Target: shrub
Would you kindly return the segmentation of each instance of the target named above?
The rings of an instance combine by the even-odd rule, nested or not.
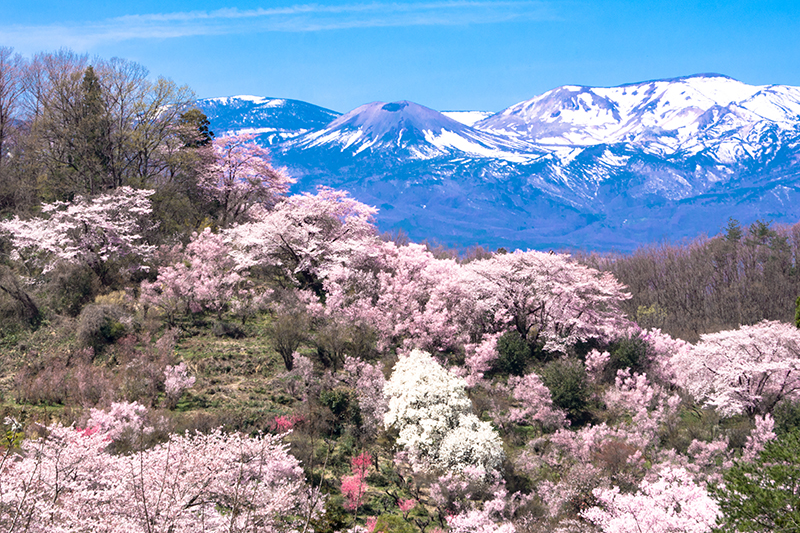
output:
[[[649,345],[640,336],[636,335],[618,340],[610,350],[611,357],[606,369],[604,376],[608,381],[613,382],[617,374],[617,370],[624,370],[628,368],[636,372],[642,372],[646,363]]]
[[[793,431],[782,436],[779,440],[766,443],[765,448],[754,461],[739,461],[730,469],[723,474],[724,483],[712,489],[713,494],[719,502],[724,518],[723,530],[760,531],[796,531],[800,515],[800,499],[797,488],[800,477],[800,433]]]
[[[337,433],[341,431],[342,427],[347,424],[352,424],[359,428],[362,424],[362,418],[359,406],[358,397],[356,391],[347,387],[338,387],[332,390],[322,392],[320,396],[320,403],[328,407],[333,414],[336,421],[336,429]]]
[[[549,363],[544,367],[541,378],[544,384],[550,391],[554,405],[566,411],[570,420],[574,423],[580,423],[585,422],[587,417],[588,393],[585,370],[583,365],[577,361],[562,358]]]
[[[500,337],[497,342],[497,350],[500,356],[494,361],[493,369],[499,373],[520,376],[524,374],[525,368],[532,355],[532,351],[528,342],[515,330],[507,332]]]
[[[783,434],[800,429],[800,403],[785,400],[776,406],[773,414],[776,424],[776,429],[779,434]]]
[[[126,334],[126,329],[120,320],[122,316],[122,310],[116,305],[92,304],[85,307],[80,314],[77,335],[77,340],[81,346],[93,348],[97,354],[107,345],[112,344]]]
[[[22,326],[38,326],[41,322],[41,313],[36,303],[27,292],[14,273],[8,267],[0,266],[0,336],[6,332],[13,333]]]
[[[298,312],[283,313],[276,316],[268,328],[268,332],[272,340],[273,347],[281,356],[287,371],[291,371],[294,364],[294,353],[307,336],[308,322],[308,318],[304,313]]]
[[[236,339],[244,338],[246,335],[243,329],[237,325],[226,321],[218,320],[212,324],[212,334],[218,337],[226,337]]]
[[[419,530],[401,517],[396,515],[386,514],[379,516],[372,531],[374,533],[417,533]]]
[[[66,314],[73,317],[79,315],[84,305],[93,301],[101,287],[101,281],[95,272],[87,266],[68,263],[60,263],[51,273],[49,286],[47,292],[50,296],[50,305],[56,312]]]

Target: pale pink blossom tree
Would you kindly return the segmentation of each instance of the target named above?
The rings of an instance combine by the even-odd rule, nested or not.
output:
[[[535,251],[517,252],[509,254],[498,254],[490,258],[472,262],[465,267],[472,275],[472,291],[480,304],[484,315],[500,331],[515,329],[521,337],[531,343],[541,339],[546,349],[560,351],[580,340],[595,338],[607,340],[615,338],[628,323],[619,308],[620,302],[630,297],[622,285],[609,273],[603,273],[570,260],[566,254],[551,254]]]
[[[237,134],[218,137],[213,140],[212,146],[215,158],[214,162],[203,170],[198,181],[200,186],[217,205],[219,213],[219,223],[223,226],[246,221],[250,210],[257,205],[270,209],[288,192],[291,185],[295,180],[286,175],[283,170],[275,169],[270,163],[269,150],[258,145],[253,134]]]
[[[174,408],[185,391],[193,386],[196,381],[195,377],[190,375],[185,361],[177,365],[167,365],[164,371],[165,378],[164,385],[167,407]]]
[[[743,450],[742,457],[743,461],[754,461],[763,450],[767,443],[777,438],[774,428],[775,424],[774,418],[769,414],[762,416],[756,415],[754,420],[755,424],[753,429],[747,439]]]
[[[371,434],[375,434],[383,424],[383,419],[389,405],[383,393],[385,380],[380,363],[372,364],[346,355],[342,375],[342,380],[356,391],[358,398],[360,411],[363,419],[364,429]]]
[[[642,480],[637,493],[629,494],[621,493],[618,487],[607,489],[598,488],[593,491],[600,505],[586,510],[581,513],[583,517],[599,526],[604,533],[706,533],[712,531],[721,515],[718,504],[712,499],[704,488],[696,484],[686,469],[666,467],[659,473],[656,481]]]
[[[480,337],[479,332],[474,326],[474,299],[464,278],[465,270],[453,259],[436,259],[423,245],[411,244],[404,246],[373,241],[364,247],[356,260],[329,270],[325,280],[326,302],[330,311],[370,325],[379,335],[379,348],[386,350],[400,346],[407,350],[418,348],[434,353],[456,352],[473,337]]]
[[[697,344],[680,351],[670,359],[679,384],[697,400],[713,406],[723,417],[746,413],[751,416],[768,414],[782,399],[795,399],[800,397],[800,330],[792,325],[774,321],[763,321],[757,324],[742,327],[738,329],[703,335]]]
[[[586,354],[585,363],[586,371],[591,380],[597,382],[601,379],[603,372],[609,362],[611,357],[609,351],[604,351],[602,352],[596,349],[592,349]]]
[[[569,422],[564,411],[554,406],[550,391],[544,384],[538,374],[532,373],[524,376],[510,376],[507,385],[496,384],[494,389],[498,392],[509,392],[513,399],[507,417],[511,422],[528,425],[537,425],[545,429],[556,429],[568,426]]]
[[[5,530],[38,533],[60,531],[189,533],[194,531],[233,532],[297,531],[315,511],[311,506],[311,493],[304,481],[302,470],[278,436],[266,435],[251,437],[239,434],[224,434],[219,429],[208,434],[172,435],[168,442],[124,456],[108,453],[109,435],[103,431],[79,430],[58,425],[48,427],[46,437],[22,442],[21,454],[4,461],[0,466],[0,524]]]
[[[51,270],[59,261],[87,265],[102,277],[108,262],[125,258],[131,259],[133,268],[137,268],[152,256],[156,248],[147,242],[147,232],[155,228],[150,218],[152,210],[149,198],[155,191],[120,187],[112,192],[92,198],[78,196],[71,202],[57,202],[41,205],[45,217],[37,217],[24,220],[17,217],[0,223],[0,230],[11,235],[14,248],[13,256],[22,261],[32,275]]]
[[[159,307],[170,318],[180,312],[192,313],[213,312],[219,316],[236,301],[253,299],[256,295],[246,289],[247,272],[239,267],[231,255],[230,248],[221,235],[212,233],[207,227],[202,233],[193,233],[192,238],[183,251],[173,250],[172,254],[178,256],[179,260],[172,264],[159,269],[159,274],[154,283],[144,281],[141,285],[142,292],[141,297],[142,302]]]
[[[153,431],[152,427],[148,426],[146,418],[147,408],[137,402],[115,402],[107,409],[90,408],[90,416],[86,424],[86,430],[103,433],[109,440],[115,440],[124,434],[133,432],[138,433],[148,433]]]
[[[259,266],[276,269],[303,289],[321,290],[321,280],[333,265],[347,263],[365,242],[370,243],[375,237],[374,215],[376,210],[352,198],[345,192],[321,186],[316,194],[305,193],[288,197],[280,202],[270,211],[262,210],[252,213],[252,221],[235,226],[224,233],[234,249],[233,256],[241,267]]]

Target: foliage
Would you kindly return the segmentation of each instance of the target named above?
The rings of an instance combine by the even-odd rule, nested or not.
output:
[[[557,407],[564,410],[572,422],[579,423],[584,422],[587,415],[586,409],[588,405],[589,393],[587,385],[585,369],[579,362],[565,359],[558,359],[547,364],[542,371],[542,382],[550,391],[553,403]]]
[[[513,330],[505,333],[497,340],[497,351],[499,356],[494,363],[493,368],[502,373],[517,376],[523,375],[526,366],[531,358],[532,351],[530,346],[521,336],[518,331]]]
[[[396,515],[385,514],[378,517],[372,529],[372,533],[417,533],[418,529],[408,522],[403,518]]]
[[[621,305],[630,316],[637,316],[637,309],[651,309],[656,315],[657,320],[639,324],[644,328],[658,327],[671,335],[695,342],[705,332],[734,329],[740,325],[754,324],[763,320],[793,321],[796,299],[800,291],[800,278],[795,267],[800,253],[800,225],[773,225],[760,220],[744,228],[734,219],[714,238],[700,237],[689,243],[675,244],[664,243],[646,246],[629,255],[616,254],[582,256],[582,261],[601,270],[610,272],[630,289],[632,297]]]
[[[618,370],[631,369],[635,371],[642,371],[646,365],[649,346],[645,340],[636,334],[635,336],[625,337],[616,341],[612,346],[610,351],[611,357],[608,365],[608,369],[614,376]]]
[[[307,326],[308,322],[305,314],[299,311],[292,311],[278,314],[269,325],[269,331],[271,335],[274,348],[281,356],[287,371],[292,371],[294,364],[295,352],[306,337],[307,335]]]
[[[537,423],[546,428],[557,428],[567,425],[566,413],[555,406],[551,392],[544,384],[538,374],[532,373],[521,377],[512,376],[508,381],[508,385],[518,406],[510,408],[509,416],[512,421],[532,425]]]
[[[93,301],[102,289],[102,282],[96,273],[89,267],[85,265],[65,263],[61,263],[56,265],[49,275],[47,286],[47,293],[50,307],[56,312],[65,314],[69,316],[78,316],[85,305]]]
[[[795,304],[795,317],[794,322],[796,327],[800,328],[800,296],[798,296],[798,297]]]
[[[763,451],[753,461],[741,460],[723,474],[724,483],[714,488],[713,493],[725,518],[720,531],[795,531],[800,523],[800,433],[796,430],[766,444]]]
[[[119,321],[122,317],[122,311],[117,305],[91,304],[83,309],[79,317],[77,333],[77,340],[81,346],[93,349],[95,353],[99,353],[106,345],[113,343],[126,334],[126,326]]]

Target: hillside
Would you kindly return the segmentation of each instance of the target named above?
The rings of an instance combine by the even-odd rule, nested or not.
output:
[[[8,531],[327,533],[668,533],[742,529],[789,530],[797,523],[798,495],[785,478],[800,479],[800,226],[728,219],[720,235],[615,254],[473,248],[462,252],[381,232],[376,221],[384,213],[336,187],[292,194],[290,188],[312,178],[276,167],[270,155],[293,146],[325,154],[333,168],[397,171],[413,163],[426,178],[406,193],[447,184],[438,172],[478,170],[445,200],[431,196],[424,205],[453,236],[471,227],[504,228],[502,210],[475,216],[488,194],[460,207],[462,190],[481,190],[484,178],[504,190],[494,169],[549,168],[556,157],[515,122],[518,134],[501,136],[477,126],[495,119],[441,113],[410,102],[373,103],[343,115],[301,103],[251,97],[217,100],[221,110],[238,107],[228,122],[246,131],[211,136],[208,118],[193,105],[190,92],[120,60],[95,64],[63,51],[36,59],[60,68],[38,71],[19,57],[19,72],[42,74],[13,80],[30,107],[12,106],[14,128],[1,131],[0,169],[0,529]],[[613,125],[649,117],[619,104],[615,112],[587,112]],[[576,88],[577,101],[605,106],[625,88],[605,93],[606,104]],[[364,177],[364,189],[381,184],[387,199],[396,192],[393,182]],[[514,195],[521,223],[531,205],[524,196]],[[540,192],[541,205],[559,206],[550,192]],[[573,218],[547,219],[567,230]],[[739,83],[704,76],[714,86]],[[264,119],[293,122],[282,129]],[[450,221],[444,205],[461,215]]]

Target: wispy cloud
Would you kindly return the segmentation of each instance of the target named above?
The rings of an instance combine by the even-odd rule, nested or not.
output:
[[[380,2],[333,5],[303,4],[284,7],[243,10],[232,8],[209,11],[139,14],[94,21],[27,26],[0,24],[0,43],[13,46],[23,52],[32,46],[36,50],[55,46],[86,50],[103,44],[136,39],[165,39],[185,37],[268,32],[308,32],[354,28],[486,24],[530,20],[545,20],[555,18],[549,2],[528,0],[508,1],[453,0],[443,1],[403,3],[399,2],[387,3]]]

